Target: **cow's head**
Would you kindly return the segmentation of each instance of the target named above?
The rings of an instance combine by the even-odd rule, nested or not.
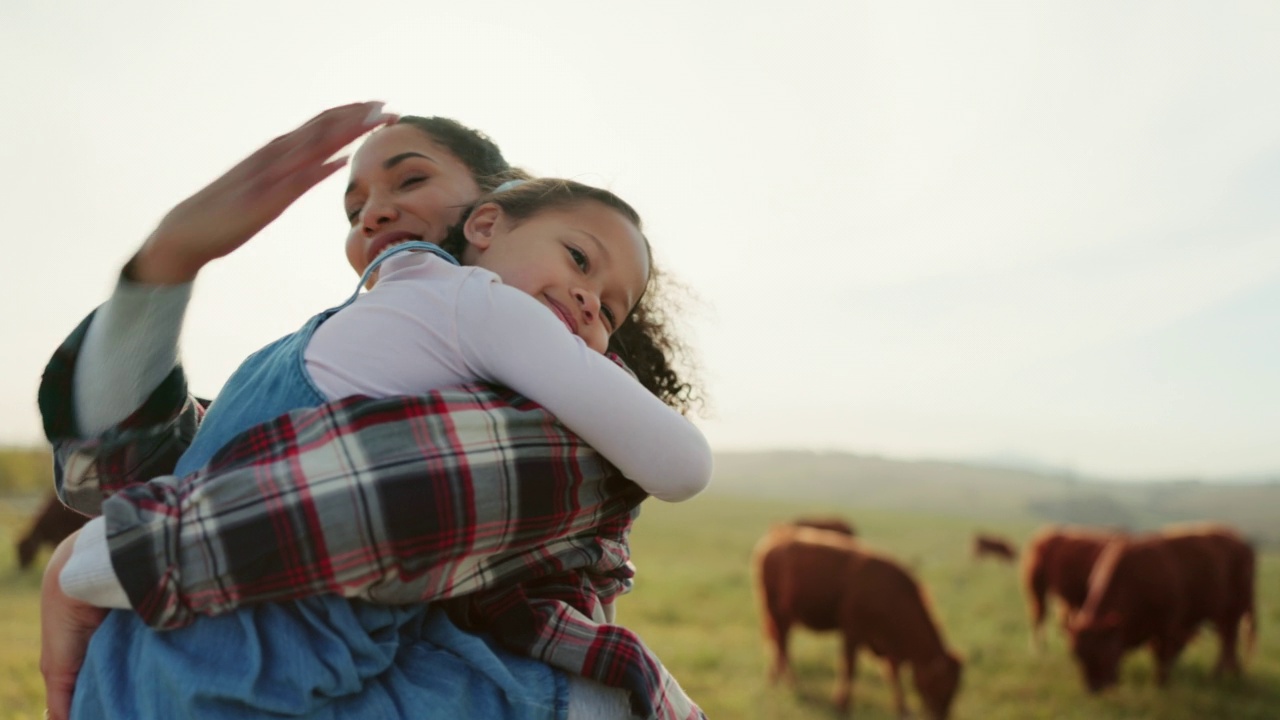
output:
[[[1124,650],[1120,615],[1113,612],[1099,618],[1080,618],[1069,626],[1072,650],[1082,670],[1086,684],[1090,692],[1099,692],[1118,683],[1120,661]]]
[[[946,719],[960,683],[962,664],[958,657],[948,652],[942,652],[926,663],[916,663],[913,669],[914,683],[931,718],[938,720]]]

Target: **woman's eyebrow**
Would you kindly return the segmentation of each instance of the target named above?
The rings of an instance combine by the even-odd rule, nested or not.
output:
[[[439,165],[439,161],[432,157],[415,151],[408,151],[391,157],[383,162],[383,166],[384,170],[390,170],[400,163],[407,159],[416,157],[424,159],[434,164]],[[351,181],[348,185],[344,193],[344,197],[351,194],[356,185],[355,181]]]
[[[418,152],[412,151],[402,153],[398,154],[384,161],[383,168],[387,170],[391,169],[401,162],[409,158],[414,157],[426,159],[434,164],[439,164],[436,159]]]

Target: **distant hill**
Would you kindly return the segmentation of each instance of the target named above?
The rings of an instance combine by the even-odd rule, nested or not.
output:
[[[1208,481],[1186,480],[1115,482],[1079,478],[1066,471],[1040,470],[944,461],[912,461],[842,453],[778,451],[754,453],[717,453],[713,493],[792,500],[850,508],[864,507],[993,520],[1012,520],[1110,526],[1141,530],[1175,522],[1213,520],[1230,523],[1261,543],[1280,548],[1280,481]],[[52,462],[47,448],[0,447],[0,495],[44,493],[52,486]]]
[[[946,461],[910,461],[841,453],[777,451],[717,453],[713,492],[881,509],[904,510],[994,520],[1017,520],[1105,526],[1142,530],[1177,522],[1212,520],[1229,523],[1262,544],[1280,547],[1280,481],[1159,481],[1117,482],[1080,478],[1065,472],[1056,473]]]

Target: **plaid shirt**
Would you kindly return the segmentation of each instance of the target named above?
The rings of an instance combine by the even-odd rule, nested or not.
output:
[[[137,613],[154,628],[172,628],[246,604],[332,593],[390,604],[440,600],[460,626],[490,633],[510,648],[569,672],[629,690],[634,714],[664,720],[705,717],[636,634],[606,622],[603,604],[629,588],[632,573],[626,536],[645,494],[536,405],[511,392],[478,384],[417,397],[346,399],[287,415],[243,433],[217,454],[207,467],[185,478],[159,477],[172,470],[203,416],[203,404],[188,394],[182,369],[177,367],[134,414],[99,438],[78,439],[73,415],[72,380],[77,355],[92,314],[64,341],[47,366],[38,395],[47,435],[53,443],[57,492],[73,508],[105,515],[113,565]]]

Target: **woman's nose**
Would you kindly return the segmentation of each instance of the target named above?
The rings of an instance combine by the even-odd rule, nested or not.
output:
[[[399,213],[398,209],[389,198],[374,196],[367,201],[361,212],[361,222],[365,233],[371,235],[377,232],[381,227],[398,219]]]
[[[594,322],[598,316],[600,309],[600,301],[597,295],[589,290],[581,289],[575,289],[571,292],[582,308],[585,321],[589,323]]]

